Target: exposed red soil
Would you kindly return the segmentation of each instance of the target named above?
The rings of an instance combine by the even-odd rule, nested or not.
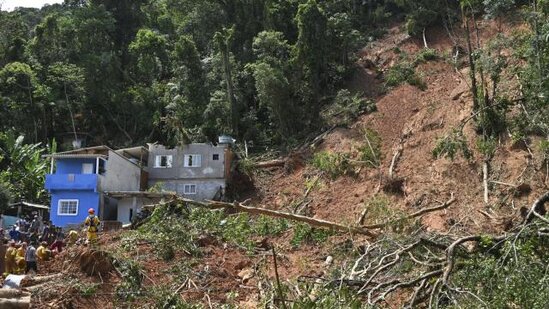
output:
[[[347,129],[339,128],[330,133],[318,150],[356,154],[358,147],[364,144],[362,128],[369,128],[378,132],[382,140],[382,174],[386,179],[393,154],[399,142],[403,138],[403,150],[395,170],[396,176],[404,179],[404,195],[387,194],[392,206],[406,212],[444,202],[453,192],[459,200],[446,210],[426,215],[422,220],[427,229],[444,231],[455,225],[460,228],[466,227],[470,231],[495,232],[505,228],[501,221],[517,215],[517,207],[530,204],[547,186],[541,180],[543,175],[532,171],[528,173],[532,179],[519,179],[530,154],[524,149],[512,149],[508,138],[503,135],[496,155],[492,162],[491,180],[514,184],[524,181],[532,187],[531,193],[509,197],[509,188],[501,185],[492,186],[489,206],[484,205],[482,197],[482,167],[475,163],[469,163],[460,156],[453,161],[444,158],[436,159],[432,153],[438,139],[448,133],[471,114],[472,100],[468,90],[468,68],[456,70],[451,62],[441,59],[418,65],[416,70],[428,87],[425,91],[406,84],[395,88],[377,99],[377,112],[363,116],[353,125]],[[366,202],[379,192],[379,172],[370,168],[361,168],[355,176],[342,176],[335,180],[323,179],[322,185],[309,194],[310,210],[315,217],[353,224],[361,213]],[[395,27],[390,30],[387,37],[366,47],[361,53],[364,65],[369,66],[359,71],[357,80],[351,85],[353,89],[360,90],[358,82],[365,81],[364,72],[373,72],[372,63],[377,65],[377,71],[384,71],[398,61],[396,49],[413,59],[413,55],[423,48],[423,40],[410,38]],[[272,171],[268,189],[262,191],[262,198],[258,205],[271,208],[288,210],[292,203],[303,198],[306,180],[314,173],[308,167],[289,174],[283,171]],[[428,47],[436,49],[439,55],[451,53],[454,43],[442,27],[427,31]],[[504,25],[500,32],[495,22],[481,21],[479,28],[481,35],[480,42],[484,44],[498,33],[509,35],[518,29],[525,29],[522,25]],[[471,121],[464,130],[477,162],[481,156],[476,150],[474,129]],[[513,97],[516,84],[507,82],[504,89]],[[513,202],[515,208],[499,205],[503,198]],[[363,90],[368,93],[377,93],[369,83]],[[454,29],[457,34],[454,38],[462,37],[459,29]],[[491,214],[491,218],[480,212]]]

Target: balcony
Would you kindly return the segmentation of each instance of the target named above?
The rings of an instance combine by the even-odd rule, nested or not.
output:
[[[92,190],[97,191],[99,184],[100,176],[96,174],[48,174],[46,176],[45,189],[50,190]]]

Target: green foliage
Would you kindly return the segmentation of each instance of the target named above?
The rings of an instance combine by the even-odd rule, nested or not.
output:
[[[84,297],[88,298],[94,296],[97,291],[100,285],[96,283],[92,283],[88,284],[83,283],[76,286],[80,292],[80,294]]]
[[[427,48],[423,48],[415,57],[414,64],[424,63],[438,59],[438,55],[436,50],[435,49]]]
[[[250,177],[253,176],[256,169],[255,164],[257,163],[252,160],[253,159],[247,158],[243,158],[239,159],[237,167],[238,171]]]
[[[365,221],[368,224],[375,224],[387,221],[390,218],[394,216],[394,209],[390,207],[390,202],[388,198],[382,195],[376,195],[364,202],[364,208],[366,208],[366,212]]]
[[[64,138],[67,131],[86,132],[95,143],[123,146],[155,141],[170,145],[191,141],[214,141],[218,134],[230,134],[239,140],[253,141],[260,145],[285,147],[324,125],[320,112],[326,110],[343,116],[334,120],[345,123],[360,113],[369,111],[372,105],[355,97],[338,101],[333,109],[325,108],[327,98],[335,97],[351,76],[359,49],[383,32],[389,17],[402,15],[420,27],[440,21],[446,14],[439,4],[432,1],[371,1],[366,5],[358,0],[346,1],[275,1],[173,1],[169,0],[147,1],[99,1],[81,0],[37,10],[19,10],[0,13],[0,100],[2,107],[0,131],[13,128],[35,143]],[[420,79],[412,76],[407,82],[424,87]]]
[[[389,68],[385,75],[385,85],[388,87],[395,87],[405,82],[422,90],[425,90],[427,86],[422,80],[415,72],[414,66],[407,62],[400,62]]]
[[[498,143],[497,139],[492,137],[493,138],[487,137],[489,138],[481,138],[477,139],[477,147],[480,153],[484,155],[487,158],[492,158],[495,153],[497,147],[497,143]]]
[[[358,159],[365,162],[372,167],[378,167],[381,163],[382,155],[381,151],[382,141],[380,136],[375,130],[368,128],[364,128],[364,144],[359,149],[359,155]]]
[[[488,18],[498,18],[504,16],[515,4],[515,0],[483,0],[484,8]]]
[[[549,140],[541,140],[539,143],[539,150],[542,155],[542,157],[545,162],[549,162]]]
[[[433,156],[437,159],[443,157],[449,158],[450,160],[454,160],[456,155],[460,152],[466,160],[471,160],[473,155],[468,146],[466,139],[461,130],[455,129],[445,136],[438,139],[435,147],[432,152]]]
[[[120,300],[127,301],[132,300],[139,296],[141,296],[143,292],[142,287],[142,282],[143,278],[142,274],[141,267],[137,262],[131,260],[125,259],[115,259],[113,264],[122,275],[123,281],[117,285],[115,289],[115,293],[116,297]]]
[[[303,223],[299,223],[293,227],[293,236],[290,242],[294,247],[299,247],[302,243],[309,244],[316,244],[324,242],[330,236],[334,234],[333,231],[326,229],[315,228],[307,224]]]
[[[8,206],[11,201],[11,194],[7,187],[7,186],[0,182],[0,213],[4,213]]]
[[[193,255],[200,255],[200,250],[196,240],[205,235],[211,235],[251,252],[255,249],[257,237],[273,236],[280,235],[288,229],[290,224],[285,220],[262,216],[256,216],[252,217],[245,212],[227,216],[221,211],[213,211],[202,208],[191,208],[180,203],[180,205],[164,205],[156,207],[148,221],[139,227],[138,232],[126,234],[122,241],[122,248],[127,251],[133,250],[135,242],[139,239],[150,241],[157,250],[154,250],[158,257],[166,261],[172,260],[178,251],[182,250]]]
[[[349,155],[345,153],[335,153],[326,151],[322,151],[314,154],[314,155],[311,161],[312,166],[321,171],[325,173],[333,179],[351,172],[351,167],[349,161]]]
[[[0,183],[3,183],[9,191],[12,199],[36,202],[47,202],[47,197],[46,192],[43,186],[46,174],[49,166],[46,160],[41,157],[45,150],[40,144],[24,144],[24,136],[18,136],[11,132],[0,133]]]
[[[205,308],[201,305],[197,304],[190,304],[183,300],[181,296],[177,293],[173,293],[172,289],[164,287],[159,287],[154,289],[152,296],[155,302],[154,304],[154,308],[163,309],[200,309]]]
[[[376,108],[375,102],[368,100],[360,93],[352,94],[346,89],[341,89],[337,94],[334,100],[333,104],[329,105],[322,113],[323,116],[326,122],[331,125],[349,125],[361,115],[361,114],[374,112]]]
[[[419,35],[426,28],[446,18],[448,13],[447,10],[448,7],[445,2],[436,0],[395,0],[394,2],[402,9],[406,12],[406,29],[410,35]]]
[[[518,308],[545,308],[549,297],[549,276],[546,270],[546,262],[549,257],[549,243],[546,237],[539,237],[534,227],[524,230],[515,241],[509,241],[503,246],[498,246],[488,237],[482,237],[480,251],[471,259],[457,259],[457,265],[461,265],[453,276],[453,284],[469,291],[476,295],[492,308],[504,308],[512,304]],[[458,299],[461,306],[470,307],[478,305],[478,299],[468,294],[462,294]]]

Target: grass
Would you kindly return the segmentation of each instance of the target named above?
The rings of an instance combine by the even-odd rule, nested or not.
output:
[[[381,151],[382,141],[380,135],[372,129],[366,128],[364,130],[364,143],[359,149],[359,160],[365,162],[372,167],[377,167],[381,164],[382,155]]]

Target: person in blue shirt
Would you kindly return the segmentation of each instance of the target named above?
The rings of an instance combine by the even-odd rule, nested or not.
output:
[[[16,226],[14,225],[10,231],[9,234],[11,240],[18,241],[20,237],[20,233],[17,229],[16,231]]]

